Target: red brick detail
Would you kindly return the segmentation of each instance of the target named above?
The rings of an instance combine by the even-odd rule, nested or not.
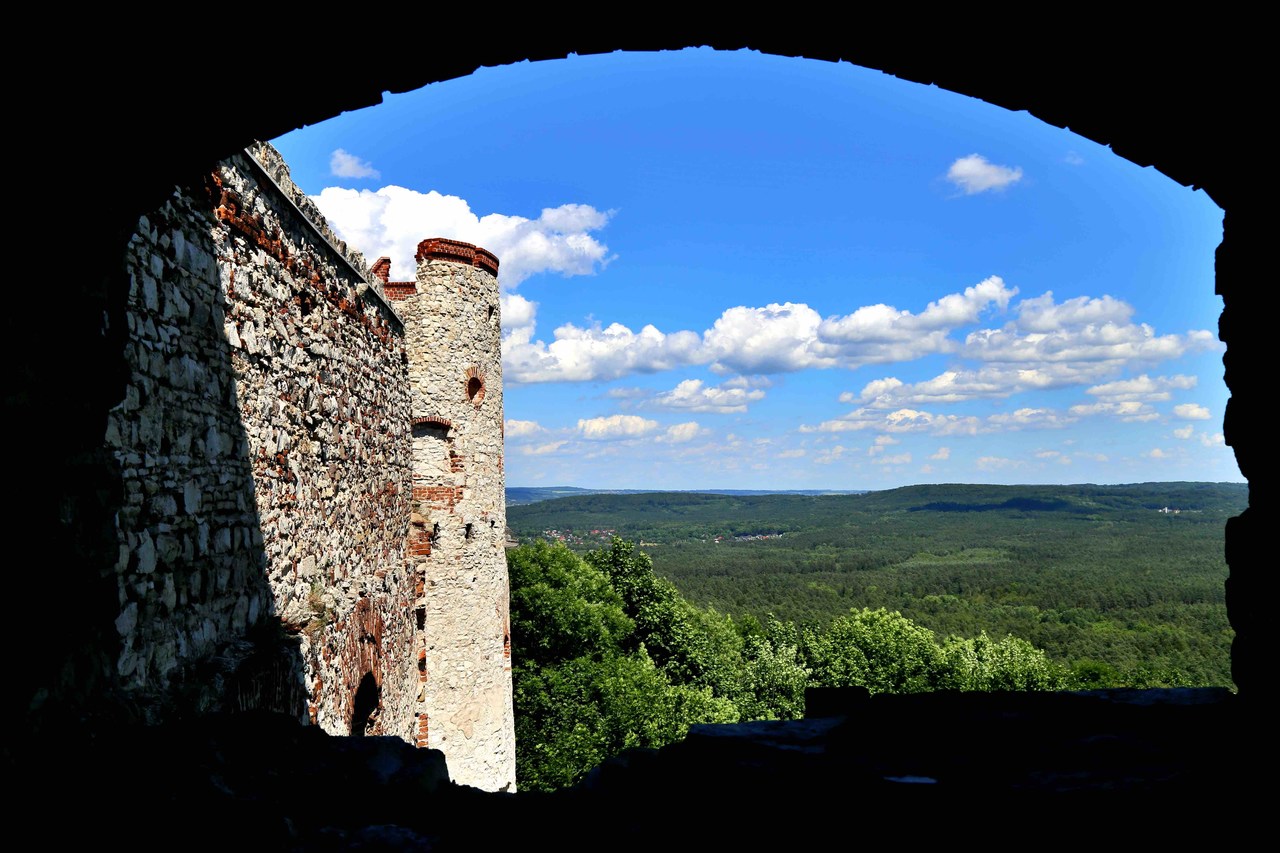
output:
[[[368,315],[360,305],[345,298],[347,287],[323,280],[313,256],[308,253],[297,255],[291,253],[285,244],[279,226],[268,227],[262,217],[244,210],[242,198],[235,190],[224,186],[221,176],[215,172],[206,176],[204,189],[215,217],[229,229],[268,254],[299,280],[310,282],[319,295],[384,343],[390,343],[392,336],[389,326],[381,317]],[[305,312],[314,307],[317,298],[313,293],[296,294],[292,300]]]
[[[403,301],[417,294],[416,282],[386,282],[384,285],[384,292],[389,301]]]
[[[382,256],[376,260],[370,269],[370,274],[379,278],[386,284],[389,280],[389,275],[391,263],[390,257]]]
[[[418,727],[415,745],[418,748],[428,748],[428,736],[429,732],[428,717],[427,713],[421,713],[417,715],[418,719]]]
[[[412,417],[411,426],[416,427],[431,424],[443,426],[447,429],[452,428],[452,424],[450,419],[441,416],[433,415],[427,416]]]
[[[451,509],[462,500],[462,494],[463,490],[461,486],[434,486],[420,487],[414,486],[414,499],[431,503],[434,507]],[[455,471],[460,469],[454,467]]]
[[[420,242],[415,255],[416,261],[431,260],[443,260],[471,265],[487,271],[496,277],[498,273],[499,260],[494,254],[482,248],[466,242],[444,238],[430,238]]]

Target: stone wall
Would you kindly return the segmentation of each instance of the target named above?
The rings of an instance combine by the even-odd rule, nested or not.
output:
[[[198,186],[178,190],[161,209],[141,220],[128,247],[127,357],[129,376],[123,401],[109,412],[105,441],[121,468],[124,494],[115,522],[118,654],[113,675],[147,720],[160,721],[190,712],[260,708],[283,711],[334,734],[385,734],[444,751],[455,781],[492,790],[514,790],[514,734],[509,653],[497,258],[469,244],[439,239],[422,242],[416,281],[389,284],[385,258],[366,277],[363,260],[333,236],[272,147],[261,145],[220,163]]]
[[[125,495],[117,520],[118,677],[151,720],[179,711],[267,707],[303,717],[332,733],[383,733],[412,739],[417,708],[415,590],[405,553],[412,497],[408,368],[401,320],[361,273],[362,261],[332,237],[271,148],[223,160],[200,185],[176,192],[163,208],[141,220],[128,248],[127,358],[130,372],[125,399],[110,412],[106,439],[122,466]]]
[[[414,282],[389,282],[389,261],[383,257],[372,267],[405,320],[413,414],[413,521],[409,546],[422,589],[415,613],[422,630],[419,679],[422,686],[418,744],[443,750],[455,781],[490,790],[515,790],[514,737],[510,663],[503,462],[503,415],[497,259],[485,250],[457,241],[434,239],[419,244]]]

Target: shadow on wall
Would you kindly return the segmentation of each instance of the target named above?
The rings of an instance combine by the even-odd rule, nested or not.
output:
[[[124,350],[129,372],[123,400],[107,415],[106,442],[120,468],[121,494],[116,527],[118,555],[114,576],[121,608],[114,621],[119,653],[113,661],[120,687],[148,722],[209,711],[267,709],[302,718],[307,711],[300,638],[282,631],[270,582],[261,504],[274,508],[295,486],[285,454],[267,456],[259,426],[246,425],[244,414],[253,403],[239,386],[264,342],[237,315],[255,287],[251,270],[237,263],[234,221],[244,212],[228,210],[224,190],[212,176],[204,185],[180,192],[140,221],[125,255],[129,287],[125,316],[129,335]]]
[[[94,659],[73,663],[56,704],[101,716],[114,702],[122,719],[151,723],[218,711],[270,710],[314,723],[331,733],[378,732],[384,676],[392,673],[394,708],[385,718],[394,733],[406,738],[414,728],[408,692],[413,632],[405,548],[411,493],[407,371],[400,322],[358,270],[362,260],[337,248],[275,154],[267,146],[223,160],[199,182],[176,191],[164,205],[140,219],[126,251],[123,351],[127,369],[122,400],[107,413],[105,443],[116,482],[102,494],[114,524],[101,543],[113,588],[102,597],[119,605],[87,643],[103,651]],[[111,701],[93,697],[102,683],[113,685]]]

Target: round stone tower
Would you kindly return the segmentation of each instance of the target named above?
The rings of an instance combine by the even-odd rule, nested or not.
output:
[[[515,790],[515,761],[508,609],[509,593],[505,554],[505,505],[503,459],[503,410],[497,258],[486,250],[461,241],[433,237],[418,244],[416,280],[409,282],[389,282],[389,261],[380,258],[373,269],[404,320],[412,396],[413,508],[409,548],[419,583],[414,615],[421,641],[418,651],[418,745],[443,750],[453,781],[487,790]]]

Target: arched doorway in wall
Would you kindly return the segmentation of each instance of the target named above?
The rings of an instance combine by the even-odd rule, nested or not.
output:
[[[366,672],[362,677],[351,700],[351,711],[350,734],[354,736],[363,736],[373,729],[380,704],[380,690],[377,680],[372,672]]]
[[[439,115],[417,141],[407,99],[277,140],[299,179],[338,225],[351,216],[370,255],[398,255],[394,237],[409,219],[499,252],[506,278],[508,483],[524,486],[535,473],[550,482],[626,488],[878,489],[925,482],[1070,483],[1240,479],[1218,428],[1226,402],[1214,326],[1221,304],[1211,292],[1221,213],[1209,200],[1082,138],[979,102],[849,66],[702,50],[660,55],[591,57],[482,72],[416,93]],[[415,170],[397,171],[395,150],[413,150]]]

